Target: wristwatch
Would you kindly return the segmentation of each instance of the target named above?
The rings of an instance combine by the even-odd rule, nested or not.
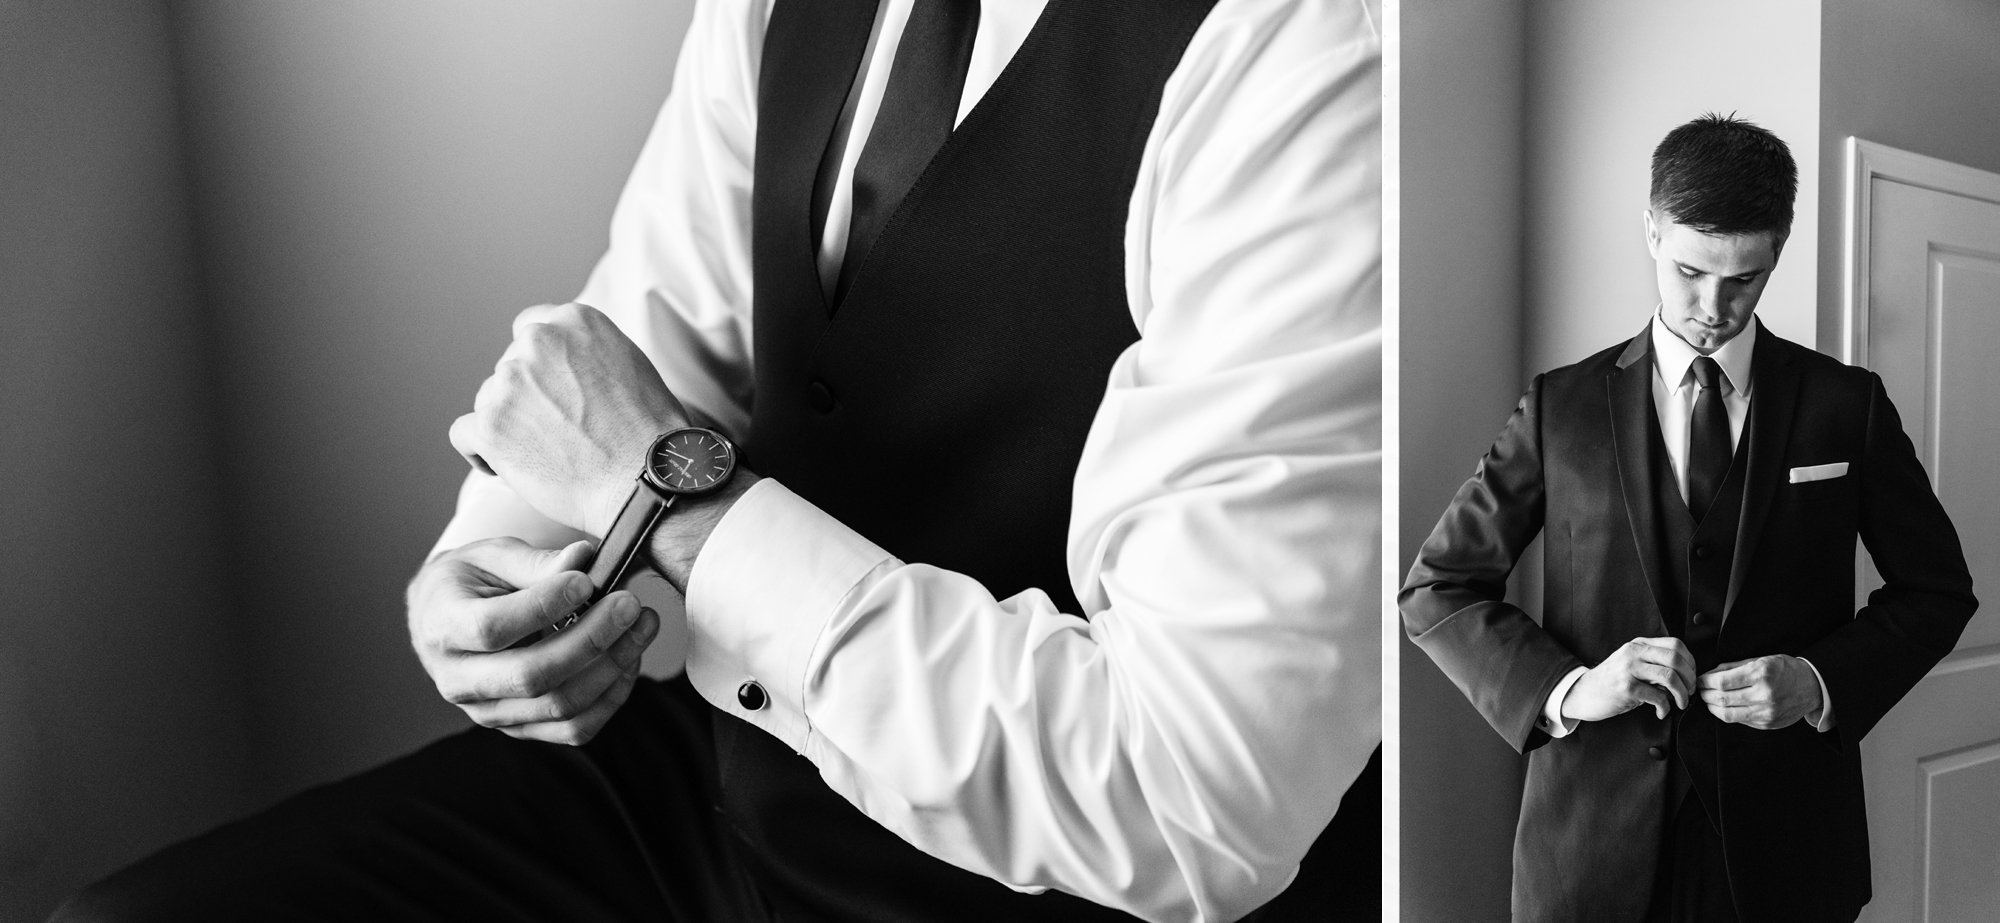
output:
[[[593,586],[589,599],[562,622],[551,627],[559,631],[568,627],[619,583],[645,547],[651,532],[677,499],[712,493],[729,482],[737,466],[737,453],[733,444],[724,435],[709,429],[690,426],[663,433],[652,442],[632,490],[585,571]]]

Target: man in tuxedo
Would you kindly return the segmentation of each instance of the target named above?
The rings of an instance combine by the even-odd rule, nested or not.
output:
[[[1398,601],[1407,630],[1512,747],[1530,755],[1514,854],[1513,912],[1517,921],[1852,921],[1871,894],[1858,744],[1866,733],[1953,646],[1976,604],[1958,540],[1878,378],[1776,337],[1753,317],[1792,224],[1797,169],[1783,141],[1749,122],[1707,115],[1671,131],[1654,151],[1645,232],[1662,300],[1639,336],[1572,365],[1537,375],[1499,437],[1446,510],[1413,565]],[[1544,540],[1544,612],[1539,622],[1504,599],[1507,576],[1537,534]],[[1886,581],[1857,612],[1851,603],[1857,535]]]
[[[440,692],[482,727],[166,852],[100,885],[71,907],[76,918],[818,920],[845,921],[1375,919],[1379,905],[1379,104],[1377,15],[1362,0],[711,0],[697,5],[670,96],[613,217],[610,247],[574,304],[529,308],[450,440],[475,465],[454,520],[409,588],[411,642]],[[651,566],[686,597],[686,673],[666,683],[637,676],[640,654],[668,622],[590,560]]]

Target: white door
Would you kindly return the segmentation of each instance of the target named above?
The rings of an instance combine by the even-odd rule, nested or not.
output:
[[[1960,536],[1982,606],[1952,655],[1931,672],[1865,740],[1862,749],[1867,789],[1875,898],[1861,918],[1872,923],[2000,921],[2000,618],[1992,611],[2000,608],[2000,176],[1860,142],[1851,144],[1855,226],[1849,239],[1856,287],[1850,309],[1850,358],[1880,374]],[[1864,566],[1861,594],[1881,581]]]

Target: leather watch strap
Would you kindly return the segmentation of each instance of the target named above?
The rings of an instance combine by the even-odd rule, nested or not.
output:
[[[568,627],[618,585],[643,550],[645,542],[662,515],[673,505],[674,497],[660,495],[640,478],[635,480],[632,490],[585,571],[593,587],[588,600],[561,622],[553,626],[558,631]]]

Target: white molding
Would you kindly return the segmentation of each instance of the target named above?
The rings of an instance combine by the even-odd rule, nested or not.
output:
[[[1844,289],[1842,293],[1842,359],[1850,365],[1867,366],[1869,226],[1871,215],[1873,181],[1878,178],[2000,204],[2000,175],[1936,158],[1849,136],[1846,143],[1847,187],[1843,215]]]
[[[1918,912],[1917,919],[1929,923],[1933,920],[1932,878],[1937,856],[1933,855],[1933,821],[1940,807],[1937,803],[1937,784],[1940,778],[1954,772],[1971,769],[2000,760],[2000,741],[1988,741],[1917,760],[1918,780],[1918,811],[1919,821],[1917,835],[1918,867],[1916,885]]]

